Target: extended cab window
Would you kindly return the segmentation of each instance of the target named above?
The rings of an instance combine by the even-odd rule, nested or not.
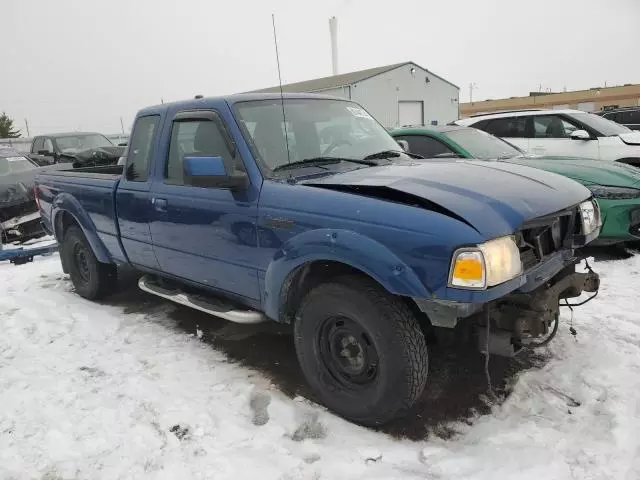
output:
[[[150,162],[153,152],[153,142],[155,133],[160,120],[160,115],[152,115],[138,118],[134,127],[130,143],[128,149],[126,173],[127,180],[134,181],[143,182],[148,179]]]
[[[487,132],[499,137],[523,138],[527,138],[526,127],[527,117],[520,116],[518,117],[506,117],[489,120],[482,129]]]
[[[408,141],[410,152],[421,156],[425,158],[431,158],[441,156],[457,156],[451,149],[441,142],[431,137],[420,135],[408,135],[397,138]]]
[[[215,122],[205,119],[186,119],[173,122],[169,155],[165,170],[166,183],[177,185],[184,185],[184,158],[193,156],[212,157],[222,157],[227,165],[233,162],[234,167],[239,170],[244,170],[240,157],[234,158],[225,139],[225,134]]]

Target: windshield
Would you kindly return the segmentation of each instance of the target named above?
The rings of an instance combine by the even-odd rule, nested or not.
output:
[[[84,150],[105,147],[112,147],[114,146],[112,142],[102,135],[98,134],[80,134],[71,136],[59,137],[55,139],[56,142],[60,151],[68,153]]]
[[[522,153],[511,145],[497,137],[478,129],[469,128],[444,132],[445,135],[471,154],[472,158],[483,159],[488,159],[509,158],[521,155]]]
[[[33,169],[36,168],[29,160],[22,156],[2,157],[0,155],[0,176],[4,176]]]
[[[614,136],[620,134],[632,132],[629,128],[602,117],[588,113],[571,113],[569,116],[591,128],[597,132],[598,136]]]
[[[284,99],[287,144],[285,141],[285,125],[283,121],[283,107],[280,99],[243,102],[237,104],[236,109],[237,115],[246,136],[250,138],[254,153],[266,168],[272,171],[288,163],[321,157],[330,157],[361,160],[369,155],[388,150],[401,151],[401,148],[383,127],[358,105],[347,101],[318,99]]]

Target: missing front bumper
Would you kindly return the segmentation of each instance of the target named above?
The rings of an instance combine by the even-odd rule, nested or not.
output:
[[[559,314],[560,301],[578,297],[584,292],[597,294],[600,283],[599,275],[590,269],[585,273],[575,271],[575,265],[571,265],[559,273],[548,282],[531,292],[525,293],[513,293],[497,301],[486,305],[482,312],[475,314],[476,325],[480,326],[482,331],[478,336],[478,343],[481,350],[485,351],[487,346],[486,330],[488,318],[491,323],[489,331],[489,353],[505,356],[512,356],[520,350],[530,342],[549,335],[551,329]]]

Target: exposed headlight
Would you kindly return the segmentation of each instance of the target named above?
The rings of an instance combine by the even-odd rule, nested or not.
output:
[[[638,198],[640,197],[640,191],[639,189],[623,187],[613,187],[597,185],[591,185],[587,186],[595,198],[606,199],[616,199],[620,200]]]
[[[508,236],[489,241],[476,247],[457,249],[453,256],[449,281],[449,285],[453,287],[471,289],[482,289],[500,284],[518,276],[522,271],[522,264],[518,247],[513,236]]]
[[[590,200],[584,202],[579,205],[579,209],[582,222],[582,232],[586,235],[590,234],[601,226],[601,218],[599,206],[595,200]]]

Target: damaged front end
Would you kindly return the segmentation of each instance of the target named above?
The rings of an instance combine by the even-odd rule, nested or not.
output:
[[[0,242],[5,243],[22,242],[45,235],[41,227],[40,216],[34,196],[32,185],[27,181],[22,182],[16,181],[15,183],[0,185]]]
[[[114,146],[112,147],[103,147],[93,148],[77,151],[68,151],[60,154],[60,162],[67,163],[72,163],[73,168],[79,168],[101,166],[116,165],[119,159],[122,155],[126,147],[118,146]]]
[[[575,263],[566,267],[551,279],[531,292],[510,294],[494,302],[489,303],[479,312],[470,317],[480,329],[478,340],[480,349],[487,352],[503,356],[512,356],[523,348],[539,346],[547,343],[555,336],[559,320],[559,308],[565,304],[570,307],[584,304],[596,296],[600,285],[599,275],[587,265],[587,272],[576,272]],[[569,304],[568,299],[580,297],[584,292],[594,294],[586,300],[575,305]]]

